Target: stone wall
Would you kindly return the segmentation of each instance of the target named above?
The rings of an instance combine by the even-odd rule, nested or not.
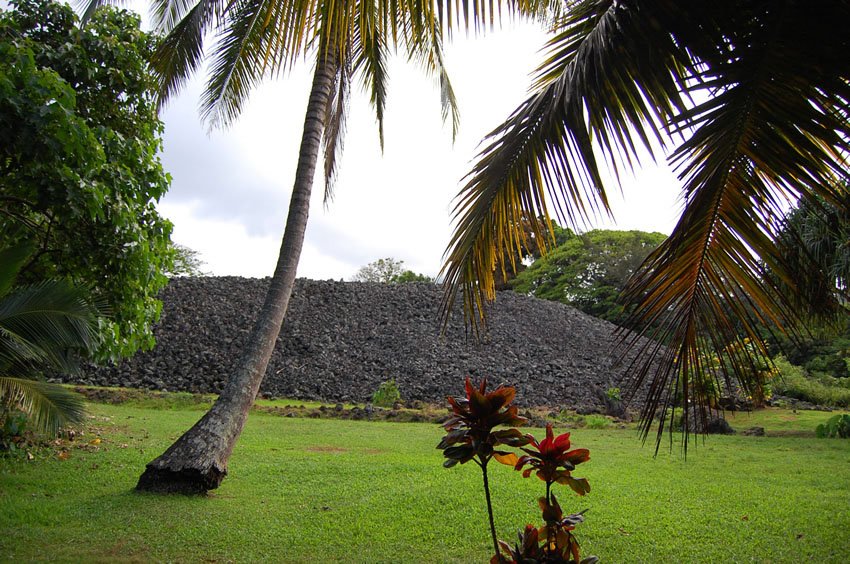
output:
[[[621,384],[622,369],[613,365],[614,326],[564,305],[502,291],[490,310],[487,336],[481,343],[467,336],[462,314],[457,307],[445,335],[441,335],[438,316],[442,290],[437,285],[417,283],[394,285],[368,283],[298,280],[285,322],[260,392],[266,396],[362,402],[385,380],[395,379],[405,400],[443,401],[447,394],[461,394],[465,375],[487,376],[492,386],[504,383],[516,386],[521,404],[591,409],[601,405],[600,392]],[[199,392],[219,392],[236,362],[264,296],[268,280],[230,277],[174,278],[163,293],[163,316],[156,329],[157,347],[117,366],[91,368],[78,383]]]

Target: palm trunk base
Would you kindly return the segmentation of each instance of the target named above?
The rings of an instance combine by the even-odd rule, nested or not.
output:
[[[136,487],[137,491],[172,494],[199,495],[204,495],[210,490],[218,488],[227,474],[226,470],[212,468],[204,470],[184,467],[177,469],[173,469],[165,467],[158,467],[152,462],[140,477]]]

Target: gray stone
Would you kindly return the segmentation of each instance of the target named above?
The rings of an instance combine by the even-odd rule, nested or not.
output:
[[[592,388],[626,387],[624,368],[631,359],[628,355],[622,364],[615,364],[616,347],[615,326],[562,304],[500,291],[488,312],[488,328],[479,343],[464,325],[464,317],[458,302],[447,327],[441,332],[439,309],[443,288],[432,284],[384,284],[297,280],[289,310],[261,388],[261,395],[309,400],[366,402],[382,382],[394,378],[405,401],[444,402],[447,395],[462,395],[464,378],[472,373],[474,380],[487,376],[491,388],[501,384],[516,385],[521,405],[556,405],[589,413],[605,413],[606,407]],[[104,384],[218,393],[234,369],[265,294],[269,280],[228,277],[174,278],[163,292],[163,316],[156,328],[157,346],[115,366],[91,367],[78,381],[66,376],[66,382],[96,381]],[[643,394],[638,394],[630,407],[638,408]]]

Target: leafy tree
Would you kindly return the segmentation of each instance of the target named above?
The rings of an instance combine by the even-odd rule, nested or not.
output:
[[[617,323],[623,322],[625,318],[624,306],[619,300],[619,296],[630,277],[644,261],[666,238],[663,234],[632,231],[593,230],[581,235],[570,238],[533,263],[516,277],[512,284],[513,290],[540,298],[566,303],[591,315]]]
[[[404,268],[404,261],[388,257],[372,262],[360,268],[352,278],[352,281],[361,282],[395,283],[416,282],[433,282],[433,279],[422,274],[417,274],[410,270]]]
[[[792,272],[796,286],[808,294],[805,301],[816,305],[827,304],[834,298],[846,303],[848,299],[848,284],[850,280],[850,203],[850,191],[845,183],[838,194],[839,202],[830,202],[820,198],[802,202],[788,213],[780,234],[788,250],[790,260],[800,265]],[[805,268],[813,263],[819,268],[813,273]],[[781,285],[782,281],[778,274],[771,273]]]
[[[200,252],[180,244],[172,243],[173,257],[173,266],[167,273],[168,277],[179,276],[204,276],[209,275],[203,269],[204,262],[200,257]]]
[[[87,289],[75,286],[63,281],[44,281],[30,286],[12,287],[20,267],[30,258],[33,249],[25,245],[0,250],[0,430],[8,417],[20,410],[27,415],[29,424],[37,431],[55,434],[60,426],[81,421],[85,413],[83,399],[60,386],[42,381],[43,371],[50,370],[69,373],[79,370],[78,357],[96,346],[99,310],[96,304],[90,301]]]
[[[159,162],[162,126],[158,118],[152,92],[156,84],[145,63],[155,44],[152,38],[139,30],[139,18],[125,11],[104,10],[83,31],[76,26],[76,17],[70,7],[50,1],[24,0],[13,2],[11,10],[0,12],[0,238],[6,246],[28,243],[37,250],[23,268],[20,280],[33,282],[49,278],[64,278],[107,299],[111,316],[100,320],[102,339],[96,356],[117,358],[153,346],[152,324],[159,318],[161,302],[155,297],[167,281],[163,273],[171,267],[170,223],[159,216],[153,204],[166,192],[170,180]]]
[[[460,5],[442,0],[389,2],[326,1],[293,4],[284,0],[232,2],[225,0],[200,0],[196,2],[153,1],[156,27],[168,33],[152,60],[160,79],[160,93],[164,99],[176,92],[204,60],[204,39],[214,32],[217,38],[210,52],[209,80],[201,101],[203,115],[212,125],[227,124],[237,117],[252,87],[266,77],[279,74],[308,54],[315,64],[295,179],[279,257],[266,298],[236,369],[211,410],[161,456],[148,464],[137,485],[138,489],[175,492],[202,492],[217,487],[226,474],[226,465],[262,381],[288,307],[306,229],[314,173],[320,151],[325,150],[325,202],[331,199],[351,84],[357,76],[369,92],[383,143],[382,124],[387,92],[387,58],[394,50],[402,50],[409,58],[439,78],[445,118],[450,111],[457,125],[454,97],[442,63],[442,22],[474,20],[477,24],[492,20],[494,5],[480,0],[465,1]],[[84,18],[90,17],[104,0],[88,0]]]
[[[390,283],[404,272],[403,265],[405,261],[387,257],[372,262],[360,268],[352,277],[352,281],[361,282],[369,282]]]
[[[800,264],[789,260],[788,248],[778,234],[787,199],[813,202],[820,198],[846,213],[845,183],[850,175],[847,158],[850,153],[850,60],[844,55],[850,46],[846,23],[850,17],[848,0],[578,0],[567,5],[566,16],[557,20],[544,63],[539,67],[529,97],[489,137],[459,197],[456,226],[443,271],[447,290],[442,309],[447,317],[459,291],[472,324],[483,320],[483,304],[494,297],[493,267],[505,249],[518,247],[513,226],[524,217],[548,217],[546,193],[572,225],[586,224],[598,212],[609,212],[597,155],[601,154],[616,171],[641,159],[641,153],[667,152],[682,181],[684,212],[670,237],[652,254],[630,281],[624,295],[634,308],[627,325],[646,328],[623,339],[640,357],[634,385],[650,382],[642,418],[645,435],[659,415],[658,441],[678,382],[687,390],[690,377],[699,373],[702,348],[721,350],[750,337],[755,346],[741,348],[732,365],[748,392],[760,384],[747,368],[769,354],[757,331],[762,319],[792,332],[800,324],[806,296],[797,286],[781,286],[765,275],[767,269],[791,283]],[[708,400],[699,390],[683,404],[699,406],[700,418],[706,421]],[[542,239],[548,227],[537,221],[534,232]],[[664,349],[640,334],[668,344]],[[809,263],[806,271],[817,274],[817,265]]]
[[[809,373],[840,378],[848,377],[847,359],[850,354],[850,315],[847,310],[848,284],[850,277],[850,214],[850,195],[845,186],[842,205],[836,205],[820,199],[802,202],[787,214],[780,237],[785,240],[789,259],[801,265],[793,271],[794,283],[808,296],[801,302],[821,306],[836,298],[846,306],[835,311],[824,311],[819,307],[811,309],[802,335],[787,335],[765,331],[773,354],[781,353],[793,364],[804,367]],[[770,272],[778,284],[785,283],[780,277]],[[812,260],[818,269],[809,268]]]

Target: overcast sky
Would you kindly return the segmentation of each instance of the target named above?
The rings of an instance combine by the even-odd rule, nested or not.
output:
[[[438,273],[451,231],[451,206],[484,136],[504,120],[525,97],[531,71],[539,63],[546,36],[536,24],[507,24],[504,30],[467,38],[458,33],[446,49],[446,62],[460,106],[461,123],[458,138],[452,145],[450,124],[442,125],[438,84],[402,58],[392,59],[385,125],[385,152],[381,154],[374,116],[365,93],[354,88],[344,152],[336,186],[336,198],[327,209],[322,206],[323,177],[317,171],[310,220],[297,276],[318,279],[348,279],[364,264],[387,256],[404,261],[407,268],[433,276]],[[174,223],[173,240],[199,251],[207,272],[219,275],[268,276],[274,269],[290,196],[312,69],[306,62],[278,81],[269,81],[252,93],[245,111],[231,128],[208,133],[196,110],[204,78],[200,76],[166,107],[163,164],[173,177],[171,189],[159,204],[160,212]],[[617,228],[670,232],[680,209],[676,179],[665,166],[648,166],[623,183],[624,202],[613,180],[608,187],[612,196]],[[599,222],[596,227],[613,227],[611,222]]]

